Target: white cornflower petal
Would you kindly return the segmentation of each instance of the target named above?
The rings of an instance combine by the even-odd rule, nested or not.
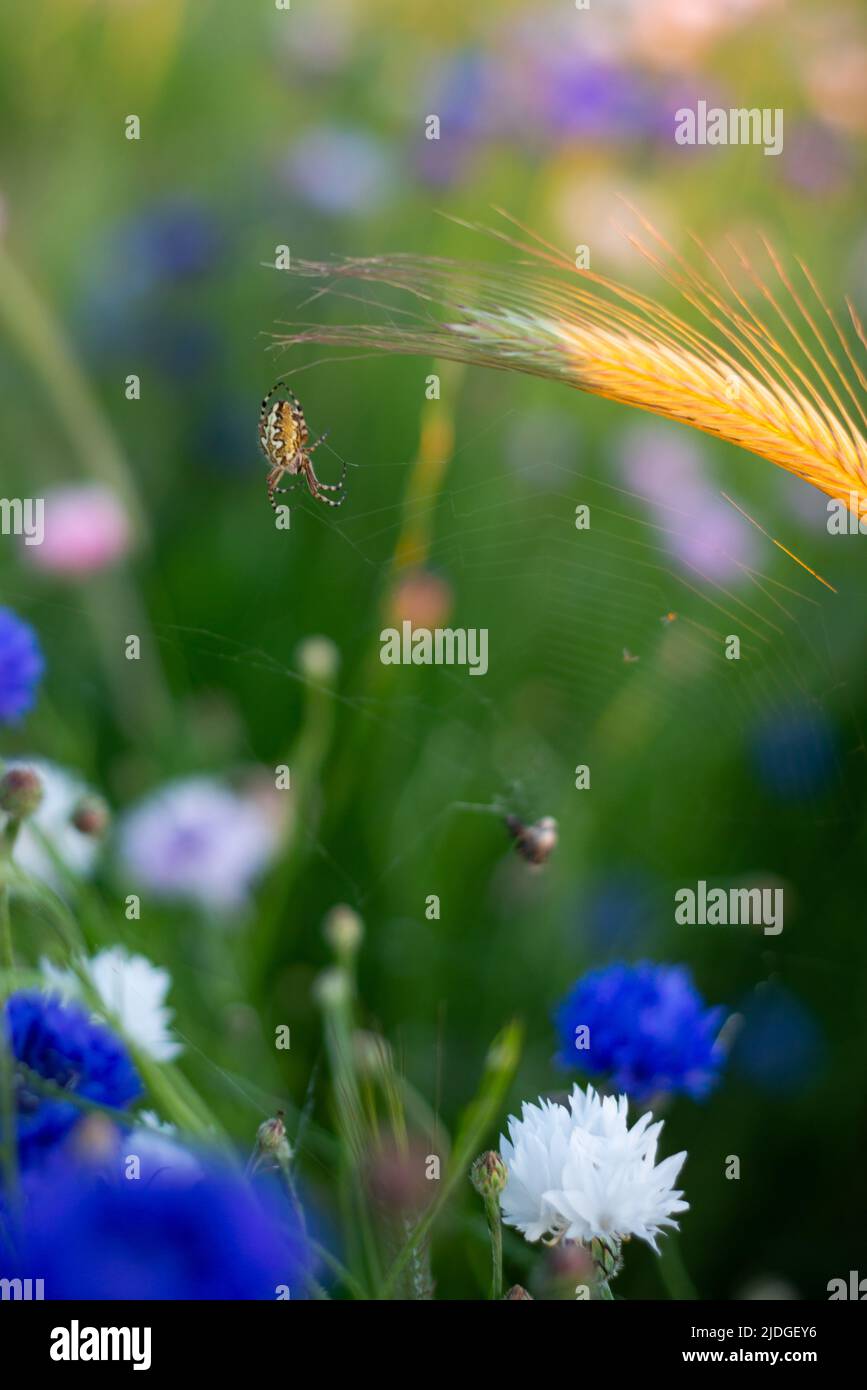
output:
[[[500,1153],[508,1172],[508,1179],[500,1199],[504,1220],[521,1231],[529,1241],[536,1241],[549,1232],[558,1231],[563,1223],[558,1214],[546,1199],[545,1190],[558,1185],[567,1154],[571,1122],[569,1112],[561,1105],[540,1098],[539,1104],[523,1103],[521,1120],[510,1116],[508,1123],[510,1139],[500,1136]]]
[[[40,969],[47,991],[64,1002],[80,998],[81,992],[81,986],[78,979],[72,971],[64,970],[56,966],[49,960],[43,957],[40,961]]]
[[[573,1126],[589,1134],[602,1135],[609,1137],[619,1136],[627,1132],[627,1115],[628,1101],[626,1095],[616,1098],[612,1096],[600,1097],[593,1087],[588,1085],[585,1092],[576,1083],[569,1098]]]
[[[169,1061],[181,1054],[182,1046],[171,1034],[172,1011],[164,1005],[171,983],[170,974],[141,956],[130,955],[122,946],[102,950],[91,960],[82,962],[83,968],[109,1017],[126,1037],[148,1055],[159,1061]],[[74,998],[82,994],[80,982],[73,972],[59,970],[46,960],[41,960],[41,970],[49,989],[65,998]]]
[[[170,1060],[179,1055],[183,1046],[171,1036],[172,1011],[165,1007],[165,1000],[172,982],[168,971],[154,965],[143,956],[131,956],[120,946],[99,953],[87,966],[88,973],[101,1000],[118,1022],[123,1032],[146,1053],[158,1060]]]
[[[643,1151],[625,1153],[622,1146],[608,1150],[576,1131],[572,1138],[569,1157],[563,1169],[561,1190],[547,1194],[553,1206],[567,1219],[566,1238],[588,1242],[594,1237],[619,1237],[630,1235],[646,1240],[656,1251],[656,1236],[664,1227],[676,1225],[671,1216],[687,1208],[687,1204],[679,1200],[682,1194],[671,1187],[686,1156],[684,1152],[656,1167],[653,1162],[654,1143]]]
[[[138,1127],[166,1136],[173,1136],[178,1132],[176,1127],[172,1122],[162,1120],[155,1110],[145,1109],[139,1111],[136,1116]]]

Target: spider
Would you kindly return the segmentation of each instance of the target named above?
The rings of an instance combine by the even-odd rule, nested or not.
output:
[[[316,476],[310,454],[327,438],[327,432],[310,445],[308,428],[300,402],[283,381],[278,381],[262,401],[259,425],[259,439],[262,450],[271,468],[267,482],[269,501],[276,512],[278,507],[274,495],[290,492],[302,476],[313,498],[332,507],[341,505],[345,498],[343,487],[347,466],[344,461],[340,480],[335,484],[322,483]],[[285,475],[293,479],[288,488],[281,488],[276,485]],[[335,499],[324,496],[324,492],[334,492],[342,494]],[[281,388],[285,397],[271,402]]]

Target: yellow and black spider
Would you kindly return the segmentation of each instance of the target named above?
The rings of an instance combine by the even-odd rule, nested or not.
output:
[[[278,381],[262,401],[259,426],[259,441],[264,455],[271,467],[267,482],[269,501],[276,512],[278,506],[274,495],[291,491],[302,476],[313,498],[330,506],[339,506],[346,499],[343,487],[347,466],[344,461],[340,480],[335,484],[322,483],[316,476],[310,454],[327,438],[327,432],[313,443],[309,444],[309,433],[303,410],[297,398],[283,381]],[[294,479],[288,488],[281,488],[276,485],[284,476]],[[340,493],[339,497],[333,499],[322,495],[327,492]],[[282,398],[274,399],[282,389]]]

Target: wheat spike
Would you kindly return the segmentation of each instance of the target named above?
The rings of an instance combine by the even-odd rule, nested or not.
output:
[[[867,519],[865,376],[844,333],[806,266],[798,265],[816,309],[810,307],[769,242],[764,242],[779,288],[764,281],[740,248],[733,245],[740,272],[780,326],[776,331],[712,254],[693,238],[713,272],[707,276],[676,253],[637,213],[651,244],[632,234],[629,239],[704,321],[700,329],[651,298],[587,270],[577,270],[564,255],[521,227],[529,242],[507,232],[481,227],[526,256],[512,269],[403,255],[327,263],[294,262],[294,273],[328,282],[313,297],[325,292],[357,299],[344,288],[348,281],[381,283],[409,294],[413,310],[382,305],[388,321],[370,324],[307,324],[275,337],[280,344],[316,343],[367,348],[375,351],[430,355],[553,378],[590,393],[671,419],[735,444],[799,476]],[[827,320],[837,353],[823,334],[818,319]],[[864,331],[850,305],[853,326],[863,345]]]

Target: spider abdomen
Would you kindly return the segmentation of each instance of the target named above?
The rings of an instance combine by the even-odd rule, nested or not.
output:
[[[281,400],[274,403],[266,416],[262,433],[263,448],[269,460],[286,468],[304,448],[309,438],[306,423],[289,401]]]

